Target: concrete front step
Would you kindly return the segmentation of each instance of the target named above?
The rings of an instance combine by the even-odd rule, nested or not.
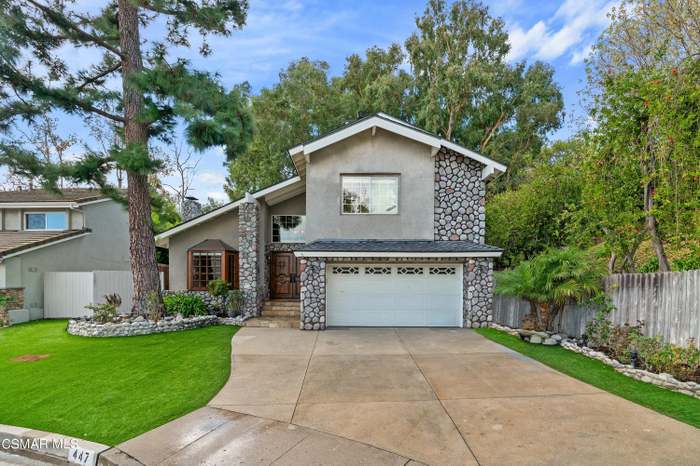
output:
[[[263,317],[284,317],[291,318],[295,317],[298,319],[300,315],[300,309],[277,309],[273,308],[271,309],[267,307],[263,309],[262,314]]]
[[[243,322],[243,326],[250,327],[279,328],[299,328],[299,318],[273,317],[254,317]]]

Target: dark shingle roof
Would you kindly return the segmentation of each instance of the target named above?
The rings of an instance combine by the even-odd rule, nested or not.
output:
[[[503,250],[493,246],[465,241],[439,241],[417,240],[317,240],[302,246],[298,251],[329,252],[395,252],[418,253],[454,253],[477,252],[499,252]]]
[[[0,257],[38,246],[52,243],[56,241],[89,232],[89,228],[82,230],[54,231],[0,231]]]
[[[0,203],[44,202],[83,202],[101,199],[107,197],[97,189],[77,188],[71,189],[64,189],[60,195],[42,189],[30,190],[6,191],[0,191]]]
[[[213,251],[222,251],[226,250],[231,251],[235,251],[237,250],[223,241],[216,239],[205,239],[205,240],[189,248],[188,250]]]

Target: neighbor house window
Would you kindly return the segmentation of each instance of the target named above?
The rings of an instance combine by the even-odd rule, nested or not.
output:
[[[342,213],[347,214],[398,214],[399,175],[375,175],[367,176],[343,175],[341,179],[342,189]]]
[[[272,218],[272,242],[277,243],[283,243],[304,242],[304,232],[305,216],[301,215],[274,215]]]
[[[213,280],[221,279],[227,282],[231,287],[235,289],[239,288],[239,263],[238,252],[234,250],[221,241],[215,240],[206,240],[201,243],[191,248],[188,252],[189,273],[188,274],[188,288],[192,290],[206,290],[209,283]]]
[[[36,212],[37,213],[25,213],[25,229],[30,230],[66,230],[68,227],[67,212],[45,212],[40,213]]]

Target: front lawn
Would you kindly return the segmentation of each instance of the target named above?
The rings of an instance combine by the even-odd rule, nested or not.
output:
[[[231,339],[237,327],[217,326],[187,331],[134,337],[88,338],[69,335],[65,330],[67,321],[35,321],[0,330],[0,423],[51,431],[111,445],[117,444],[205,405],[219,390],[228,379],[230,368]]]
[[[700,428],[700,400],[633,379],[617,372],[611,367],[601,362],[573,352],[558,346],[554,347],[530,344],[517,337],[495,329],[487,328],[482,328],[474,330],[489,339],[538,361],[563,373],[606,391],[698,428]]]

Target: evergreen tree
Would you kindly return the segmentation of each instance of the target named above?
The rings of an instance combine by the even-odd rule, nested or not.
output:
[[[145,313],[149,296],[160,289],[151,215],[151,191],[148,178],[160,168],[161,162],[148,151],[151,138],[171,139],[177,121],[185,121],[188,142],[196,149],[202,150],[212,146],[225,146],[229,161],[243,151],[252,133],[252,119],[245,96],[237,89],[227,92],[216,76],[191,69],[187,61],[168,58],[180,48],[190,48],[190,31],[194,29],[205,39],[208,34],[227,35],[245,24],[247,0],[112,0],[99,10],[91,6],[88,12],[77,3],[58,0],[0,0],[0,128],[8,132],[16,121],[32,121],[53,110],[85,117],[98,116],[118,125],[123,133],[123,147],[113,147],[109,154],[87,153],[78,161],[55,163],[42,160],[6,135],[0,143],[0,161],[16,173],[25,173],[39,179],[44,187],[58,191],[57,181],[64,178],[76,183],[96,185],[117,199],[121,193],[108,182],[111,170],[120,169],[126,172],[131,262],[134,291],[134,313]],[[97,50],[101,57],[86,66],[73,65],[63,57],[70,56],[69,50],[77,51],[85,61]],[[166,28],[165,38],[151,39],[163,24]],[[199,52],[205,55],[211,52],[204,40]]]

